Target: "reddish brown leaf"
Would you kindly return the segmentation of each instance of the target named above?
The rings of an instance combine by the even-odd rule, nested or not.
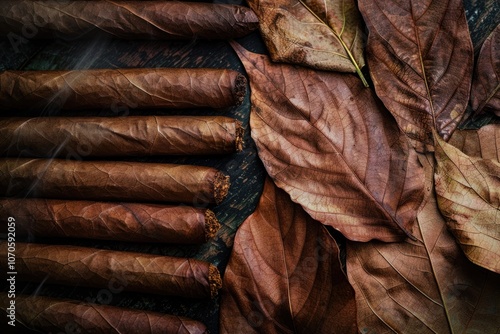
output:
[[[260,29],[273,60],[309,66],[321,70],[332,70],[346,72],[358,72],[363,79],[360,69],[364,66],[362,29],[361,17],[354,0],[341,1],[335,0],[330,1],[308,0],[251,0],[247,1],[259,18]]]
[[[447,141],[463,116],[468,103],[473,65],[473,49],[463,7],[462,0],[424,1],[408,0],[359,0],[359,7],[369,30],[367,45],[367,59],[377,94],[395,117],[401,129],[407,134],[418,151],[434,151],[433,133],[433,128]]]
[[[393,241],[402,239],[416,218],[416,211],[423,198],[423,171],[414,152],[390,115],[379,102],[371,91],[365,88],[355,76],[330,72],[322,72],[280,64],[272,64],[266,56],[250,53],[240,46],[234,45],[250,77],[252,93],[251,134],[257,145],[259,155],[267,170],[278,186],[289,193],[293,201],[301,204],[312,217],[339,230],[351,240],[366,241],[373,239]]]
[[[472,84],[471,97],[471,103],[476,114],[486,111],[491,111],[500,117],[500,24],[494,30],[484,42],[480,52],[476,67]]]
[[[271,180],[267,178],[257,210],[241,225],[236,235],[234,248],[224,278],[220,322],[221,333],[350,333],[357,333],[354,293],[341,269],[337,245],[324,226],[313,220],[297,205],[293,203],[285,192],[275,187]]]
[[[458,149],[436,137],[436,148],[435,155],[437,163],[435,174],[435,184],[439,209],[445,217],[448,227],[456,238],[467,257],[473,262],[495,272],[500,273],[500,162],[494,160],[471,157],[463,153]]]
[[[448,142],[448,143],[454,146],[460,150],[465,154],[469,156],[478,157],[485,159],[491,159],[500,162],[500,125],[496,124],[491,124],[482,127],[478,130],[456,130]]]
[[[409,240],[399,243],[386,244],[378,242],[360,243],[348,241],[347,252],[347,270],[349,279],[356,292],[358,311],[358,325],[361,333],[443,333],[497,333],[500,328],[500,318],[497,313],[500,308],[500,276],[475,265],[467,260],[446,227],[445,223],[437,208],[435,195],[432,191],[432,166],[426,166],[429,194],[429,198],[425,206],[418,216],[418,224],[415,230],[416,241]]]

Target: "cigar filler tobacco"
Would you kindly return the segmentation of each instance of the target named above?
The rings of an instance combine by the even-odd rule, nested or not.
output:
[[[199,68],[133,68],[129,69],[114,69],[30,71],[5,71],[0,74],[0,109],[7,110],[42,110],[43,108],[80,110],[85,109],[100,109],[113,110],[117,108],[194,108],[198,107],[225,108],[240,104],[243,100],[246,92],[246,78],[237,71],[225,69]]]
[[[59,157],[63,158],[77,155],[85,158],[94,157],[169,155],[194,155],[227,154],[242,150],[243,136],[243,130],[240,122],[230,117],[218,116],[130,116],[126,117],[48,117],[26,118],[19,117],[5,118],[0,118],[0,154],[10,156]]]
[[[86,247],[59,245],[48,245],[16,242],[16,264],[17,278],[21,280],[51,283],[73,286],[78,285],[99,288],[106,288],[112,281],[123,286],[124,290],[145,293],[178,296],[193,298],[213,298],[217,295],[222,283],[217,267],[207,262],[189,258],[182,258],[140,253],[105,250]],[[0,240],[0,266],[7,267],[7,242]]]
[[[155,242],[179,244],[202,244],[214,236],[221,226],[212,210],[187,206],[134,203],[76,201],[45,199],[0,198],[0,215],[16,217],[16,236],[20,237],[30,235],[41,237],[84,238],[106,240],[116,240],[134,242]]]
[[[11,1],[3,0],[0,9],[0,35],[4,36],[11,32],[21,33],[23,28],[35,32],[32,38],[52,38],[57,37],[67,39],[81,37],[92,37],[99,34],[128,39],[191,39],[195,38],[216,39],[231,39],[241,37],[258,28],[258,18],[250,8],[236,5],[169,1],[87,1],[19,0]]]
[[[108,201],[106,200],[141,202],[180,202],[194,205],[219,204],[227,195],[229,188],[229,176],[214,168],[202,166],[116,161],[80,161],[57,159],[0,158],[0,196],[15,197],[32,197]]]
[[[87,303],[82,301],[54,298],[36,295],[32,296],[16,295],[15,302],[15,312],[16,320],[28,327],[48,333],[52,332],[57,333],[66,332],[70,323],[72,332],[101,334],[120,333],[177,334],[201,334],[208,333],[206,326],[200,322],[184,317],[141,310],[131,309],[106,305]],[[6,311],[10,302],[7,293],[0,293],[1,308]]]

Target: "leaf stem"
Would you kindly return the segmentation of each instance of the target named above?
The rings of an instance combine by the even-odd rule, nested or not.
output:
[[[332,27],[331,27],[316,14],[308,5],[303,2],[303,0],[298,0],[316,19],[328,27],[338,39],[346,52],[350,60],[354,66],[356,71],[362,82],[365,87],[369,87],[369,85],[354,57],[349,49],[345,43]]]

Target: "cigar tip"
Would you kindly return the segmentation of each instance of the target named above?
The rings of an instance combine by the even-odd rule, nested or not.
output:
[[[205,212],[205,241],[207,241],[215,236],[221,226],[213,211],[206,209]]]
[[[236,152],[240,152],[243,150],[244,142],[243,135],[244,137],[244,130],[242,126],[241,122],[237,121],[236,124],[236,138],[235,140]]]
[[[234,95],[236,99],[236,105],[240,105],[243,101],[245,97],[246,93],[247,81],[245,77],[245,76],[240,73],[237,74],[234,87]]]
[[[221,203],[226,197],[228,193],[230,186],[230,179],[228,175],[226,175],[222,172],[218,171],[215,176],[214,185],[214,198],[217,205]]]
[[[211,298],[215,298],[218,295],[218,291],[222,288],[222,280],[218,268],[212,264],[210,264],[209,267],[209,280],[210,288]]]

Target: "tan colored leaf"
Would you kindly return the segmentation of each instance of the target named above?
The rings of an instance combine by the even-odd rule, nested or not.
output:
[[[484,42],[480,52],[473,78],[471,94],[471,101],[472,107],[477,114],[487,111],[493,112],[500,117],[500,25],[497,26]]]
[[[457,239],[466,256],[473,262],[495,272],[500,274],[500,162],[492,160],[467,156],[458,149],[436,137],[436,157],[435,184],[439,208],[445,218],[449,229]]]
[[[371,90],[365,89],[359,80],[352,75],[306,69],[283,64],[272,64],[266,56],[254,54],[235,44],[234,46],[250,77],[252,109],[250,122],[252,136],[256,143],[259,155],[267,170],[278,186],[289,193],[293,201],[299,203],[314,219],[338,229],[348,238],[359,241],[374,239],[389,241],[402,240],[416,218],[416,211],[423,198],[423,171],[414,152],[390,115],[379,102]]]
[[[466,258],[447,229],[444,221],[438,210],[435,195],[432,191],[432,166],[426,165],[429,194],[429,198],[425,206],[418,216],[418,224],[415,230],[416,241],[409,240],[399,243],[386,244],[378,242],[361,243],[348,241],[347,250],[347,271],[349,279],[356,292],[358,311],[358,325],[361,333],[417,333],[422,334],[435,333],[497,333],[500,329],[500,318],[498,314],[500,307],[500,276],[473,264]]]
[[[500,162],[500,125],[496,124],[491,124],[482,127],[478,130],[458,130],[454,132],[448,143],[454,146],[468,156],[479,157],[485,159],[491,159]]]
[[[367,60],[377,94],[396,119],[400,127],[408,136],[417,150],[423,152],[434,150],[433,129],[447,141],[462,118],[468,103],[473,67],[473,48],[464,11],[462,0],[445,0],[441,1],[423,0],[359,0],[359,7],[369,30],[367,45]]]
[[[362,21],[354,0],[341,1],[337,0],[320,1],[316,0],[249,0],[248,4],[257,14],[261,31],[267,46],[274,61],[286,62],[303,65],[322,70],[331,70],[345,72],[359,72],[365,63],[363,55]]]
[[[324,226],[313,220],[297,205],[293,203],[285,192],[277,188],[268,177],[265,183],[264,190],[256,211],[245,221],[236,234],[234,247],[224,277],[220,319],[220,333],[255,333],[343,333],[357,333],[354,293],[341,269],[337,245]]]

